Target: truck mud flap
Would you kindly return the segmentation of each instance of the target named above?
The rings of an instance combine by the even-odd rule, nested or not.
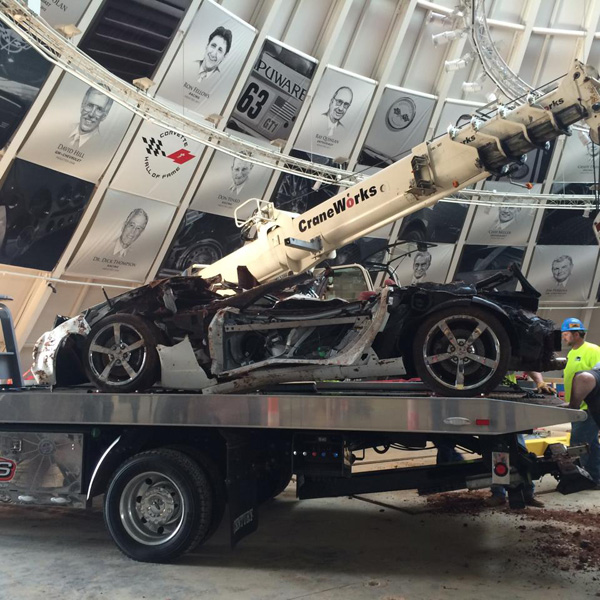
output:
[[[227,475],[226,482],[229,510],[230,541],[232,548],[243,538],[257,530],[258,522],[257,478],[253,462],[254,452],[251,442],[248,437],[231,432],[221,431],[226,440],[227,454]]]

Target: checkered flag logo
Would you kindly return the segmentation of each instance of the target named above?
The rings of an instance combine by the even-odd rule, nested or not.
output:
[[[166,157],[166,153],[162,149],[163,145],[161,141],[153,138],[148,138],[142,137],[143,142],[147,144],[146,148],[146,152],[151,155],[157,156],[161,155]]]

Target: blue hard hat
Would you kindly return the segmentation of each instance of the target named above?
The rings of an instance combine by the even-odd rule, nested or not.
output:
[[[583,324],[579,319],[575,318],[566,318],[562,324],[561,329],[562,332],[575,331],[588,331]]]

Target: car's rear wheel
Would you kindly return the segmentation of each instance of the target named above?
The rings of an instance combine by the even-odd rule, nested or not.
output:
[[[413,347],[415,367],[420,378],[437,394],[452,396],[472,396],[489,392],[501,383],[507,369],[511,353],[510,339],[505,329],[498,319],[487,311],[470,306],[445,309],[435,313],[428,317],[417,330]]]
[[[156,346],[160,343],[161,333],[152,323],[141,317],[122,313],[118,313],[101,320],[93,326],[86,340],[83,351],[85,371],[91,382],[103,391],[114,393],[123,392],[142,391],[152,386],[160,377],[160,362]]]

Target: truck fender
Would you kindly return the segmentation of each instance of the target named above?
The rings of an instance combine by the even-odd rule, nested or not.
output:
[[[106,491],[106,487],[111,476],[119,465],[141,449],[147,440],[148,435],[143,432],[138,433],[129,431],[117,436],[102,454],[93,470],[88,487],[86,497],[89,502],[93,497]]]

